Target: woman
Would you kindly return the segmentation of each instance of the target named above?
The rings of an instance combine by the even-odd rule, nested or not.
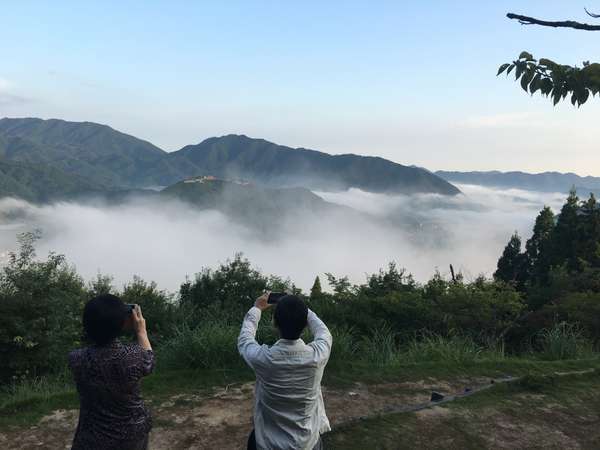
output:
[[[71,352],[69,356],[69,365],[73,373],[80,399],[80,410],[79,421],[73,443],[72,450],[143,450],[148,448],[148,434],[151,428],[151,417],[140,396],[140,379],[152,372],[154,364],[154,355],[147,335],[145,321],[139,306],[125,305],[117,296],[106,294],[92,299],[86,304],[83,315],[83,326],[91,345]],[[117,339],[123,329],[131,326],[135,332],[138,342],[133,344],[122,343]]]

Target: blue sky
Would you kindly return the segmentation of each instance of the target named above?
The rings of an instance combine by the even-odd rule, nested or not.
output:
[[[33,116],[96,121],[151,141],[169,151],[214,135],[241,133],[293,146],[302,146],[332,152],[380,155],[401,163],[420,165],[432,169],[485,170],[569,171],[600,176],[597,123],[600,99],[578,110],[566,104],[553,108],[548,100],[527,96],[514,82],[495,76],[498,65],[515,57],[522,50],[570,64],[599,59],[600,34],[524,26],[504,18],[507,11],[554,19],[591,20],[582,9],[600,2],[530,1],[329,2],[245,1],[236,2],[132,1],[73,2],[17,1],[3,3],[0,25],[0,116]]]

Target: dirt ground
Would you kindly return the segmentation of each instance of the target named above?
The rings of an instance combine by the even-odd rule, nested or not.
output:
[[[254,383],[231,385],[215,389],[209,394],[196,394],[176,395],[159,404],[149,403],[153,413],[154,426],[151,436],[151,450],[244,449],[248,435],[252,428],[252,418]],[[450,394],[462,392],[466,386],[487,382],[481,379],[467,379],[451,382],[428,379],[414,382],[367,385],[358,383],[348,389],[323,388],[327,414],[333,427],[355,419],[380,413],[391,407],[426,403],[429,399],[432,390]],[[0,448],[7,450],[52,449],[69,449],[78,416],[78,410],[58,410],[41,419],[39,423],[26,429],[13,429],[0,434]]]

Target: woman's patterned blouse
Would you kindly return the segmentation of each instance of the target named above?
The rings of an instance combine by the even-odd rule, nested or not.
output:
[[[109,345],[100,347],[92,346],[76,350],[69,354],[69,365],[74,376],[80,399],[80,410],[79,421],[73,444],[73,450],[80,449],[92,450],[99,449],[120,449],[137,448],[138,443],[144,440],[152,426],[150,414],[140,395],[140,381],[142,377],[151,373],[154,366],[154,353],[150,350],[144,350],[137,344],[126,344],[116,340]]]

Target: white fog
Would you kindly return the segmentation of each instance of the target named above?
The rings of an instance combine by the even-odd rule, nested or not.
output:
[[[16,248],[16,233],[37,228],[42,229],[42,238],[37,244],[38,257],[44,257],[50,250],[64,254],[87,281],[100,273],[113,276],[116,284],[121,285],[137,275],[148,281],[155,280],[162,289],[176,291],[183,280],[206,267],[213,267],[240,252],[264,272],[288,278],[304,289],[309,289],[315,277],[329,271],[337,276],[347,275],[354,282],[364,282],[366,273],[371,273],[393,261],[413,274],[418,281],[426,281],[437,269],[447,274],[450,262],[470,280],[481,273],[490,276],[505,244],[515,230],[527,239],[537,212],[546,204],[558,211],[566,194],[493,189],[476,186],[458,185],[464,194],[453,198],[434,195],[391,196],[354,190],[336,193],[316,193],[328,201],[348,206],[365,214],[350,216],[342,212],[322,217],[307,215],[300,221],[282,220],[283,232],[272,240],[256,234],[242,224],[233,222],[217,211],[198,211],[183,203],[158,204],[147,200],[133,201],[117,206],[103,206],[92,204],[59,203],[47,206],[35,206],[19,200],[0,199],[0,244],[3,254]]]

